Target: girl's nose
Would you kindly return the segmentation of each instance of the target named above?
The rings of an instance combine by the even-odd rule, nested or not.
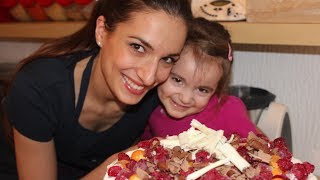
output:
[[[142,81],[145,86],[153,86],[155,82],[157,72],[158,68],[158,60],[151,60],[145,63],[141,64],[137,71],[137,73],[139,77]]]
[[[185,88],[180,94],[180,100],[183,104],[187,105],[191,103],[193,99],[193,91]]]

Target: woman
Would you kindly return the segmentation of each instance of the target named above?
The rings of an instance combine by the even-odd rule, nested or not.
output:
[[[157,103],[155,94],[150,90],[167,78],[173,65],[177,61],[184,44],[187,32],[187,23],[191,16],[190,10],[187,1],[181,0],[99,0],[92,14],[91,18],[81,30],[71,35],[46,44],[31,56],[23,60],[4,101],[4,109],[13,128],[13,134],[17,171],[20,179],[77,179],[82,177],[86,179],[101,179],[105,174],[107,162],[106,158],[113,154],[131,146],[143,131],[149,115]]]

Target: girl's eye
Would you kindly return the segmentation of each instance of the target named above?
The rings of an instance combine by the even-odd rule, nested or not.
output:
[[[201,93],[206,94],[210,93],[208,92],[210,91],[204,88],[199,88],[198,91]]]
[[[178,84],[182,84],[182,79],[181,79],[177,77],[173,77],[171,78],[174,82],[174,83]]]
[[[145,52],[145,51],[144,47],[138,44],[134,43],[133,43],[129,45],[135,49],[133,50],[140,52],[141,53]]]
[[[170,57],[166,57],[162,59],[168,64],[173,64],[177,62],[177,59]]]

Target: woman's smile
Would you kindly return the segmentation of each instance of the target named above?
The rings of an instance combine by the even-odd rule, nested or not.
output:
[[[105,92],[110,91],[106,98],[113,98],[122,103],[130,105],[138,103],[150,89],[166,80],[170,72],[174,62],[178,59],[186,37],[187,29],[185,23],[181,19],[173,17],[162,11],[151,11],[147,13],[135,13],[134,17],[124,23],[119,24],[115,30],[111,32],[104,29],[100,30],[103,38],[101,38],[102,46],[100,50],[99,63],[101,71],[97,71],[103,82],[96,82],[107,84]],[[167,26],[173,27],[175,33],[172,32],[173,30],[168,31]],[[105,22],[105,18],[101,16],[99,22]]]
[[[125,86],[128,90],[129,92],[133,94],[140,95],[144,93],[145,89],[143,85],[138,83],[134,81],[128,77],[124,75],[121,77],[123,77],[123,81]]]

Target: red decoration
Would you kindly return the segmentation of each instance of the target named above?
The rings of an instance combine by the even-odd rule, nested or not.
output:
[[[20,3],[23,7],[28,8],[29,8],[35,5],[35,1],[33,0],[19,0]]]
[[[48,21],[49,19],[49,17],[48,17],[43,9],[43,8],[39,7],[41,6],[34,1],[36,0],[20,0],[20,4],[25,8],[31,18],[36,21]]]
[[[1,7],[0,5],[0,22],[10,22],[14,21],[14,19],[11,15],[8,9],[4,7]]]
[[[86,5],[93,1],[94,0],[75,0],[76,3],[82,5]]]
[[[1,0],[0,3],[0,7],[9,8],[9,9],[17,5],[18,4],[18,0]]]
[[[56,2],[62,6],[65,6],[63,7],[68,6],[74,3],[74,0],[56,0]]]
[[[37,4],[38,3],[41,7],[47,7],[53,4],[54,2],[54,0],[35,0]]]

